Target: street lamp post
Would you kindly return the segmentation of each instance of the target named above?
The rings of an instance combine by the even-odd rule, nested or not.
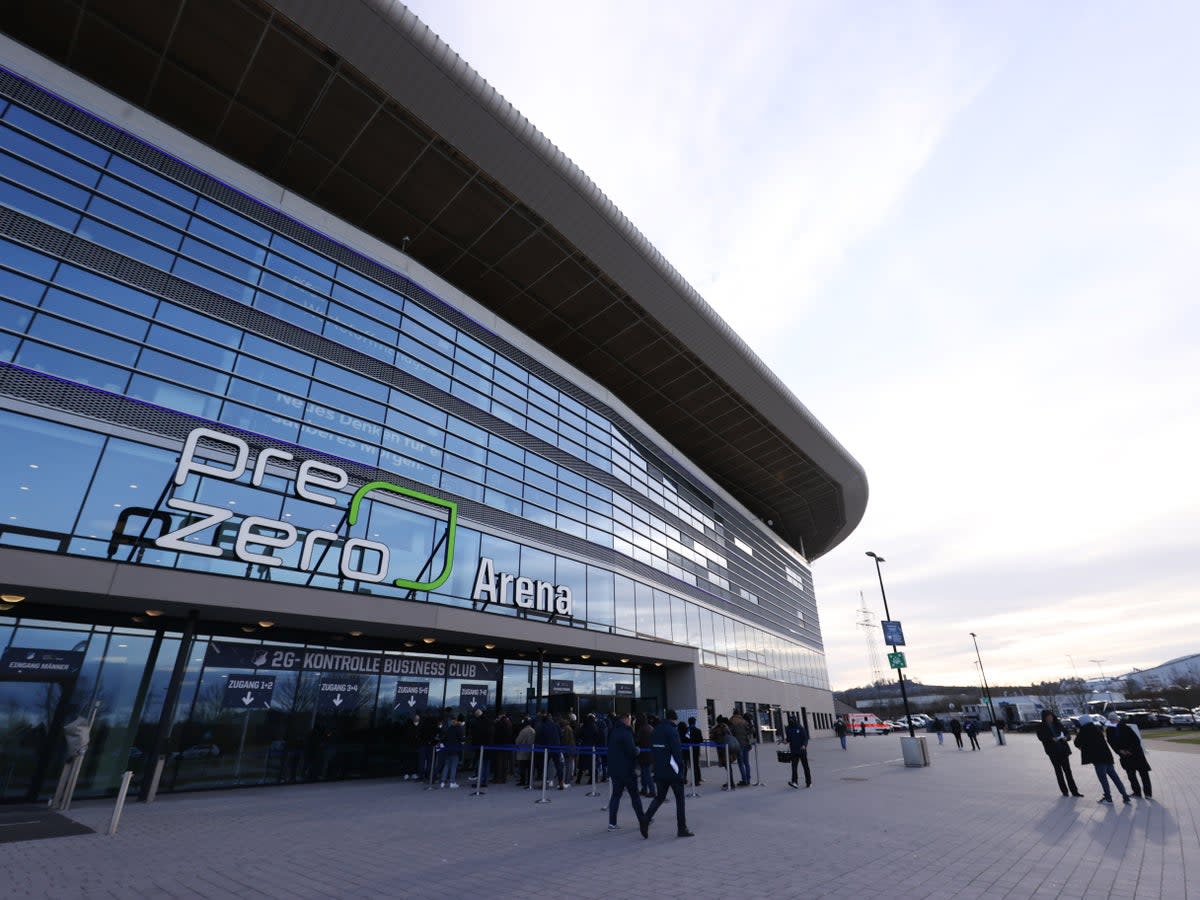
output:
[[[915,730],[910,713],[903,670],[897,669],[898,677],[906,719],[910,737],[915,739]],[[891,621],[880,565],[887,560],[868,550],[865,554],[874,559],[884,607],[886,620]],[[898,652],[897,645],[891,644],[893,652]]]
[[[999,722],[996,716],[989,688],[988,688],[979,650],[976,634],[973,631],[971,634],[976,651],[978,664],[980,669],[981,677],[983,681],[985,694],[987,700],[992,723],[996,730],[996,735],[997,743],[1001,746],[1005,745]]]

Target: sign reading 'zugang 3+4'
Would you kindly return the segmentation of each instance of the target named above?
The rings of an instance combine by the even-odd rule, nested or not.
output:
[[[348,495],[349,474],[340,467],[312,459],[300,461],[289,486],[294,498],[343,511],[344,533],[260,515],[235,512],[233,501],[221,499],[210,490],[203,494],[209,503],[173,496],[165,502],[169,508],[185,515],[180,526],[159,536],[154,543],[162,549],[219,558],[228,552],[220,543],[226,524],[240,517],[231,552],[239,561],[266,567],[284,566],[314,572],[328,555],[335,554],[340,574],[346,579],[375,583],[388,581],[400,588],[424,591],[435,590],[449,578],[453,564],[457,513],[457,504],[385,481],[370,481]],[[173,479],[178,488],[197,478],[244,483],[247,473],[251,487],[262,487],[265,478],[278,479],[279,468],[298,461],[291,450],[264,448],[253,459],[250,446],[239,438],[202,427],[188,433]],[[383,541],[349,536],[349,529],[370,515],[371,504],[386,504],[389,513],[420,517],[426,535],[430,518],[445,525],[430,554],[420,553],[425,567],[416,572],[393,573],[393,547]],[[410,544],[410,534],[376,535]],[[434,558],[440,547],[441,569],[437,576]]]

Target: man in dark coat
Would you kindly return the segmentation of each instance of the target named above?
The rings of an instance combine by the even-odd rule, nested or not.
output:
[[[811,787],[811,774],[807,754],[807,747],[809,740],[809,733],[797,718],[789,723],[785,731],[791,755],[791,779],[788,783],[791,788],[799,789],[797,766],[802,765],[805,777],[805,787]]]
[[[490,713],[477,710],[471,733],[470,743],[476,748],[477,760],[477,789],[481,790],[487,787],[492,764],[494,751],[483,749],[494,743],[495,724]]]
[[[1046,753],[1050,759],[1061,791],[1063,796],[1084,796],[1079,792],[1074,780],[1069,761],[1070,747],[1067,736],[1057,716],[1050,710],[1043,710],[1042,721],[1036,732],[1038,738],[1043,744]]]
[[[950,729],[955,740],[958,750],[962,751],[964,748],[962,740],[962,726],[960,720],[957,718],[952,718],[950,724]]]
[[[595,749],[603,744],[601,733],[596,721],[595,713],[588,713],[580,727],[576,745],[581,750],[580,762],[576,774],[576,783],[580,785],[585,774],[589,777],[589,786],[593,780],[593,770],[598,768],[598,762],[596,758]]]
[[[665,721],[659,722],[653,729],[651,746],[654,760],[654,778],[656,786],[656,795],[646,812],[647,824],[651,823],[656,812],[665,800],[669,788],[673,793],[676,807],[677,837],[690,837],[695,835],[687,827],[685,809],[683,771],[684,761],[678,730],[677,715],[674,710],[667,710]]]
[[[1119,716],[1115,712],[1108,715],[1108,725],[1105,729],[1108,743],[1117,756],[1130,781],[1133,796],[1152,798],[1152,787],[1149,775],[1151,768],[1146,758],[1139,732],[1131,725],[1121,721]]]
[[[1106,778],[1111,781],[1123,798],[1123,802],[1129,804],[1131,800],[1113,766],[1113,758],[1100,725],[1095,722],[1092,716],[1084,714],[1079,717],[1080,729],[1074,740],[1075,746],[1081,750],[1081,763],[1093,765],[1102,789],[1103,795],[1098,802],[1113,803]]]
[[[496,746],[507,747],[513,743],[512,723],[509,717],[502,712],[495,721],[492,740]],[[507,750],[494,751],[491,783],[505,783],[511,766],[511,752]]]
[[[535,733],[535,742],[539,749],[549,747],[549,762],[553,764],[555,773],[555,779],[558,785],[563,785],[563,764],[561,751],[556,749],[562,745],[562,737],[560,729],[555,721],[545,710],[539,714],[539,718]],[[541,768],[545,768],[544,760]]]
[[[643,838],[648,837],[648,824],[637,788],[637,750],[629,723],[629,713],[621,713],[613,722],[608,736],[607,747],[608,774],[612,783],[612,789],[609,804],[609,831],[617,830],[617,815],[622,793],[628,792]]]
[[[693,772],[693,784],[698,786],[703,783],[700,769],[701,749],[700,745],[704,739],[703,734],[697,726],[695,717],[689,717],[686,738],[686,742],[693,745],[690,750]]]

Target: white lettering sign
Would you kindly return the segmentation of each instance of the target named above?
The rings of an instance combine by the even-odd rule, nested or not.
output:
[[[496,571],[494,560],[483,556],[479,562],[476,574],[473,599],[477,601],[513,605],[523,608],[566,616],[572,616],[573,595],[570,587]]]

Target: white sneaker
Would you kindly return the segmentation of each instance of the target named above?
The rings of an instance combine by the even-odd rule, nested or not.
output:
[[[455,782],[450,782],[449,784],[449,788],[452,789],[458,789],[459,785]]]
[[[443,781],[443,782],[440,783],[440,788],[443,789],[447,788],[447,783]]]

